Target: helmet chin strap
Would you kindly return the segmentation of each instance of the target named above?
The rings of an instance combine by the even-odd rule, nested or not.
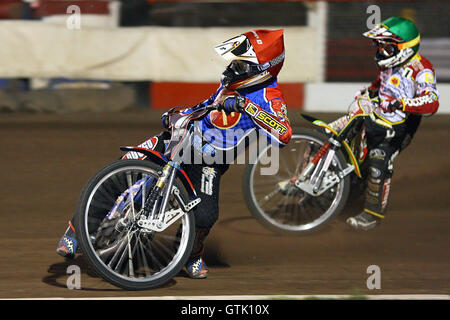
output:
[[[224,77],[223,74],[221,80],[222,85],[226,87],[228,89],[233,90],[247,88],[256,85],[260,84],[272,78],[272,75],[267,71],[264,72],[256,75],[248,79],[246,79],[239,81],[224,83],[226,82],[223,81]]]

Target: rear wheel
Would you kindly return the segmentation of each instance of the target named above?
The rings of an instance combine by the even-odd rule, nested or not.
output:
[[[186,213],[166,229],[160,232],[153,231],[140,227],[137,223],[143,211],[144,204],[155,183],[162,168],[150,161],[138,160],[118,160],[103,168],[88,181],[81,194],[75,220],[75,227],[83,256],[99,275],[112,284],[127,290],[142,290],[161,286],[170,280],[179,272],[186,262],[191,251],[195,234],[193,211]],[[183,207],[172,194],[166,210],[177,210]],[[179,190],[184,202],[188,203],[188,196],[181,183],[177,179],[173,186]]]
[[[300,128],[295,130],[289,143],[284,148],[278,149],[279,155],[279,172],[275,175],[264,175],[264,167],[261,160],[272,152],[271,145],[261,150],[254,164],[247,165],[244,174],[243,187],[244,197],[251,214],[265,226],[277,233],[304,234],[316,231],[325,225],[338,215],[343,208],[348,197],[350,186],[350,181],[348,175],[342,179],[336,184],[319,196],[311,196],[295,186],[295,182],[302,171],[320,148],[328,139],[326,135],[310,129]],[[329,174],[337,173],[346,167],[346,161],[341,152],[337,152],[335,155],[328,171]]]

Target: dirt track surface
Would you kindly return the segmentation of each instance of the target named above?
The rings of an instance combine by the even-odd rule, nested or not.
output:
[[[449,116],[438,115],[424,120],[412,144],[397,158],[387,219],[378,229],[366,233],[351,231],[345,224],[345,217],[362,209],[358,203],[348,207],[341,217],[319,233],[302,237],[276,235],[265,229],[251,216],[244,203],[240,187],[243,165],[234,165],[223,178],[220,203],[220,217],[206,243],[206,261],[210,268],[210,276],[204,280],[193,280],[180,275],[162,288],[138,292],[127,292],[116,288],[97,277],[80,256],[72,261],[66,261],[55,253],[56,246],[75,207],[80,190],[94,172],[120,155],[119,145],[134,145],[159,132],[159,113],[135,112],[113,114],[82,114],[60,115],[0,114],[0,121],[0,183],[0,298],[30,298],[63,297],[70,298],[103,297],[239,295],[364,294],[450,294],[450,232],[449,200],[450,162],[448,148],[450,143]],[[73,264],[80,266],[82,271],[81,290],[67,290],[66,283],[68,278],[67,267]],[[366,286],[369,265],[378,265],[381,270],[381,290],[368,290]],[[294,124],[308,125],[294,113],[290,112]],[[336,115],[319,115],[326,120],[332,120]]]

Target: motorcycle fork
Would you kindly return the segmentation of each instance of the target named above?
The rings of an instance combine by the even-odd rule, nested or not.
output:
[[[170,195],[170,191],[172,188],[173,184],[179,165],[173,161],[169,161],[163,168],[157,181],[155,186],[152,190],[147,199],[145,205],[144,215],[148,218],[155,218],[159,206],[158,217],[161,221],[163,219],[165,210],[167,206]],[[158,206],[158,202],[162,205]],[[162,199],[159,197],[162,196]]]
[[[327,153],[331,146],[330,142],[325,142],[319,150],[315,155],[311,161],[302,172],[299,177],[300,182],[301,181],[305,181],[308,176],[312,173],[310,180],[311,181],[316,180],[316,178],[322,170],[324,162],[322,160],[324,155]]]
[[[309,180],[311,185],[313,185],[313,192],[317,193],[321,185],[325,175],[328,170],[331,163],[335,155],[337,149],[341,146],[341,142],[333,138],[329,138],[329,140],[323,144],[319,150],[315,155],[311,161],[302,172],[299,177],[299,181],[305,181],[309,175],[311,175]]]
[[[159,186],[157,182],[158,187],[162,190],[166,190],[163,192],[163,196],[160,209],[159,212],[159,217],[161,221],[164,217],[164,213],[166,209],[169,199],[174,181],[177,172],[180,166],[176,162],[170,161],[169,161],[164,168],[163,171],[164,181],[163,179],[161,183]],[[165,184],[165,189],[164,187]]]
[[[324,147],[324,150],[319,159],[319,163],[316,168],[318,169],[313,172],[311,179],[311,184],[313,184],[313,192],[316,193],[318,192],[321,186],[326,173],[327,172],[334,157],[336,152],[336,149],[340,146],[339,142],[335,140],[330,138],[328,145]]]
[[[334,137],[330,137],[322,146],[311,161],[303,171],[299,177],[299,181],[304,182],[311,173],[310,184],[314,186],[312,192],[317,193],[322,185],[322,182],[336,152],[341,146],[342,141],[349,135],[355,134],[354,128],[357,128],[361,124],[363,120],[357,119],[352,122],[351,125],[346,126],[339,135]],[[348,169],[344,169],[345,172]],[[325,154],[327,156],[324,158]]]

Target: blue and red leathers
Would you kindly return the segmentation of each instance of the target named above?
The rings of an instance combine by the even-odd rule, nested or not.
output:
[[[229,150],[237,147],[243,140],[246,137],[255,131],[263,132],[267,137],[268,141],[283,146],[288,143],[292,134],[292,130],[287,115],[287,108],[281,91],[278,85],[276,78],[272,79],[262,84],[248,88],[239,89],[232,91],[220,86],[212,96],[192,109],[216,103],[221,101],[228,96],[236,95],[237,94],[245,99],[241,112],[234,112],[227,114],[223,111],[214,111],[197,123],[198,128],[201,130],[203,139],[216,149],[225,150]],[[187,109],[181,112],[190,112],[191,109]],[[233,130],[233,134],[230,134],[230,130]]]

